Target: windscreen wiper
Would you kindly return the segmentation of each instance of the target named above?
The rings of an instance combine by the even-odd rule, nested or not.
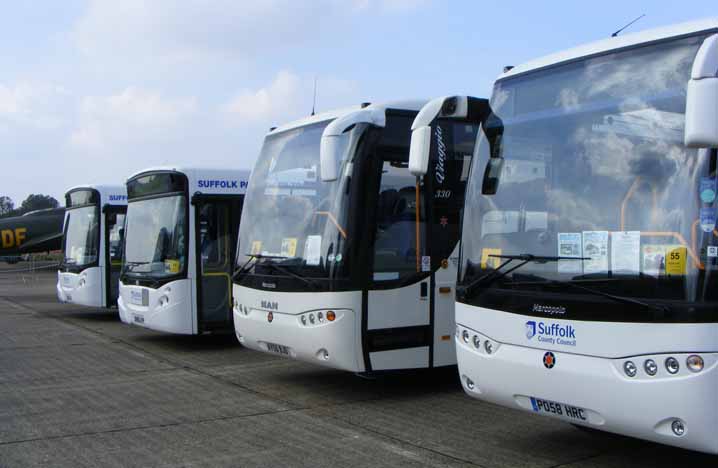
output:
[[[637,305],[663,313],[671,313],[669,306],[652,304],[641,300],[628,297],[615,295],[577,284],[572,281],[568,281],[546,280],[546,283],[557,287],[568,286],[592,294],[597,295],[611,299],[615,301],[633,305]]]
[[[132,271],[127,267],[132,267],[141,265],[145,265],[150,263],[152,262],[146,261],[125,261],[124,263],[124,267],[123,267],[125,271]]]
[[[232,280],[235,281],[242,275],[248,271],[251,266],[250,263],[257,262],[255,261],[262,258],[271,259],[286,259],[289,257],[283,256],[278,256],[257,254],[245,253],[245,257],[246,256],[250,258],[240,267],[235,270],[232,275]]]
[[[498,258],[505,260],[498,267],[491,272],[481,277],[476,279],[466,286],[457,287],[457,294],[464,297],[470,294],[477,287],[483,285],[487,285],[495,281],[504,277],[527,264],[533,262],[541,264],[563,260],[591,260],[587,257],[544,256],[542,256],[525,253],[516,255],[489,255],[489,257]],[[504,268],[514,261],[521,262],[504,271]]]

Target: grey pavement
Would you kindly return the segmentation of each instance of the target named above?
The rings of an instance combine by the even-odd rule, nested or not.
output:
[[[587,433],[561,422],[472,400],[463,394],[454,368],[383,376],[373,380],[243,349],[232,336],[171,336],[121,324],[116,313],[57,303],[54,294],[54,273],[10,273],[5,265],[0,268],[0,467],[383,467],[640,467],[715,466],[718,458],[616,436]]]

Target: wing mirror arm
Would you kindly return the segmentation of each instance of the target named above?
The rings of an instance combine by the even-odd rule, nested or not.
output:
[[[347,114],[334,120],[324,129],[320,143],[320,168],[321,180],[327,182],[337,180],[342,161],[338,159],[338,154],[341,150],[343,145],[344,133],[357,124],[367,124],[379,127],[386,127],[386,117],[384,111],[370,108],[366,108],[361,110]]]
[[[417,115],[411,127],[412,131],[409,162],[409,171],[419,178],[427,173],[430,156],[431,127],[435,120],[440,118],[447,119],[461,120],[472,123],[483,123],[491,113],[489,101],[485,99],[468,96],[446,96],[433,99],[424,106]]]

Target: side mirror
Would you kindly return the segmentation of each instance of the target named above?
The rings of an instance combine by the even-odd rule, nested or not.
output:
[[[413,130],[411,136],[409,160],[409,171],[415,176],[420,177],[426,174],[428,170],[428,165],[430,157],[431,131],[431,126],[423,126]]]
[[[495,195],[498,189],[501,175],[504,163],[504,158],[491,157],[488,162],[484,173],[482,187],[482,195]]]
[[[687,147],[698,148],[713,148],[718,147],[718,33],[706,39],[699,50],[694,61],[691,76],[687,86],[684,143]]]
[[[338,179],[340,167],[342,162],[341,157],[347,143],[347,136],[345,132],[352,127],[359,124],[366,124],[381,127],[386,127],[386,119],[385,112],[379,109],[370,107],[353,112],[347,114],[337,118],[328,125],[323,131],[320,143],[320,173],[322,181],[330,182]]]
[[[341,147],[341,136],[322,136],[320,143],[320,175],[322,181],[333,181],[338,179],[339,173],[339,162],[335,156]]]

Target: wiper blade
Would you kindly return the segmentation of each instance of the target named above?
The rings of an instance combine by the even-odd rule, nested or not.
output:
[[[587,257],[544,256],[523,253],[515,255],[489,255],[489,257],[498,258],[506,260],[491,272],[476,279],[466,286],[457,287],[457,294],[461,297],[465,297],[470,294],[477,287],[483,284],[487,285],[495,281],[504,277],[527,264],[533,262],[543,264],[543,263],[554,262],[562,260],[591,260]],[[514,261],[520,261],[520,263],[504,271],[504,268]]]
[[[663,313],[667,313],[671,312],[670,307],[663,305],[652,304],[641,300],[628,297],[615,295],[574,283],[576,282],[566,281],[546,280],[546,283],[555,286],[568,286],[592,294],[608,298],[618,302],[635,305],[637,305]]]
[[[246,256],[250,258],[240,267],[235,270],[232,275],[232,281],[236,281],[241,276],[248,271],[250,267],[250,263],[255,262],[260,258],[281,259],[285,259],[289,257],[281,256],[265,255],[259,254],[245,253],[245,257]]]

